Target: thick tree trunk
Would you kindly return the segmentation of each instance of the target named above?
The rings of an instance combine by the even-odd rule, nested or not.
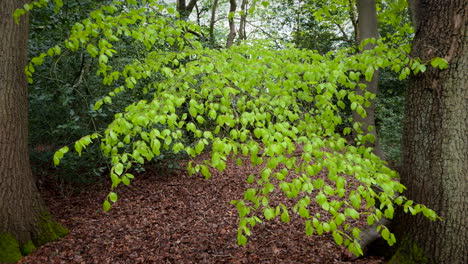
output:
[[[27,56],[28,24],[27,16],[22,17],[20,25],[16,25],[13,21],[12,16],[13,11],[24,4],[26,0],[8,0],[0,2],[0,36],[0,129],[0,231],[13,234],[18,240],[25,242],[31,239],[31,229],[34,224],[35,212],[32,208],[40,209],[40,200],[33,176],[30,169],[27,143],[28,107],[27,85],[24,70]]]
[[[443,220],[432,222],[421,216],[400,214],[395,231],[400,242],[397,252],[390,263],[428,263],[447,264],[468,263],[468,236],[467,227],[468,195],[468,86],[468,58],[466,53],[467,37],[467,5],[465,0],[447,0],[442,4],[437,0],[427,0],[423,2],[415,4],[416,10],[412,10],[413,16],[417,16],[418,29],[414,39],[412,55],[426,61],[436,56],[444,58],[449,62],[449,68],[445,70],[429,68],[426,72],[412,77],[407,94],[404,124],[403,147],[403,164],[401,174],[401,181],[408,189],[405,194],[410,199],[434,209]]]
[[[28,1],[24,0],[1,0],[0,5],[0,145],[0,263],[12,262],[19,254],[19,247],[26,245],[30,240],[40,244],[48,240],[50,233],[40,237],[40,233],[44,235],[43,228],[52,228],[52,232],[57,226],[54,222],[51,226],[50,218],[40,196],[30,169],[28,147],[28,104],[27,85],[24,72],[27,56],[28,28],[28,15],[21,17],[20,24],[16,25],[12,18],[13,11]],[[40,226],[41,220],[45,220],[44,226]]]
[[[378,26],[376,6],[376,0],[357,0],[358,23],[357,24],[357,34],[358,46],[363,41],[370,38],[378,39]],[[365,108],[367,114],[364,118],[353,110],[353,118],[355,122],[360,122],[362,125],[362,130],[368,134],[368,127],[374,127],[369,133],[374,135],[375,139],[373,143],[368,142],[367,146],[373,147],[373,153],[383,159],[384,155],[380,148],[380,147],[375,124],[375,100],[371,100],[371,105]],[[378,91],[378,71],[375,71],[372,80],[368,82],[364,80],[361,82],[367,85],[365,90],[356,87],[356,94],[364,97],[366,90],[376,95]],[[376,46],[370,43],[364,47],[364,50],[368,50],[373,48]]]

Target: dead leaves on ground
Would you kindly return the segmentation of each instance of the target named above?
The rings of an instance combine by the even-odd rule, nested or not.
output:
[[[183,171],[162,172],[150,170],[136,177],[131,186],[118,189],[119,200],[108,213],[104,213],[101,205],[108,191],[108,185],[97,185],[78,195],[64,197],[47,190],[43,193],[55,218],[71,230],[70,234],[58,241],[45,245],[32,254],[23,258],[19,263],[126,263],[300,263],[384,263],[382,259],[374,257],[355,260],[344,248],[336,245],[331,235],[313,236],[305,236],[303,223],[296,217],[291,218],[291,223],[283,224],[278,218],[256,226],[246,246],[237,246],[237,210],[229,201],[241,198],[247,186],[246,177],[254,170],[249,167],[238,168],[231,164],[225,172],[215,172],[211,180],[206,180],[197,176],[190,176]]]

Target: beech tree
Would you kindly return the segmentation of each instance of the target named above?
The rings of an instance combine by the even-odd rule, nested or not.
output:
[[[375,41],[378,39],[378,25],[376,5],[376,0],[357,0],[357,10],[358,16],[356,32],[357,30],[357,45],[361,45],[364,40],[371,39]],[[375,100],[370,100],[371,104],[365,108],[366,114],[363,118],[358,112],[353,112],[353,119],[362,124],[362,129],[366,132],[371,133],[374,137],[373,141],[366,143],[373,148],[373,150],[376,155],[383,159],[384,155],[379,145],[379,141],[375,124]],[[378,71],[375,71],[371,81],[362,80],[366,85],[366,89],[357,89],[356,93],[364,97],[366,91],[367,91],[373,94],[377,94],[378,88]],[[371,43],[367,43],[362,49],[371,49],[375,46]]]
[[[385,40],[377,40],[374,48],[359,52],[354,48],[343,48],[323,55],[316,52],[288,47],[276,50],[264,42],[234,43],[227,49],[217,50],[204,47],[197,39],[198,26],[183,19],[172,9],[161,6],[154,0],[127,0],[105,5],[90,13],[90,17],[74,25],[68,38],[30,61],[26,69],[28,81],[33,82],[34,71],[44,60],[61,54],[63,49],[86,51],[94,60],[98,67],[97,74],[109,91],[108,95],[94,103],[95,110],[112,105],[114,98],[136,89],[147,95],[145,100],[136,100],[115,116],[105,131],[86,136],[75,142],[72,148],[78,155],[91,143],[97,142],[110,161],[111,189],[103,204],[104,211],[110,210],[112,204],[118,201],[117,186],[131,184],[135,177],[132,173],[132,166],[153,160],[163,149],[196,157],[206,149],[210,149],[211,157],[199,163],[188,162],[188,172],[210,178],[213,170],[224,171],[227,159],[235,159],[238,165],[247,162],[260,167],[259,175],[250,175],[246,180],[249,185],[242,199],[232,201],[239,213],[238,244],[245,244],[255,225],[278,217],[285,223],[290,222],[290,214],[297,214],[303,221],[306,235],[330,233],[337,244],[345,246],[356,255],[363,254],[360,244],[361,229],[353,225],[353,219],[365,218],[370,227],[383,218],[392,219],[397,206],[412,214],[421,214],[431,220],[438,220],[436,213],[425,206],[402,195],[405,186],[399,182],[397,174],[365,144],[374,137],[366,133],[359,134],[352,145],[345,138],[353,129],[359,131],[359,123],[346,124],[339,111],[347,107],[345,102],[363,118],[367,115],[366,111],[375,95],[370,92],[359,94],[355,90],[367,87],[361,80],[372,81],[376,70],[387,68],[400,74],[404,79],[411,73],[426,72],[426,61],[439,68],[446,68],[446,61],[434,55],[425,61],[407,55],[409,47]],[[123,66],[114,65],[113,57],[121,52],[117,44],[123,39],[129,39],[145,48]],[[392,246],[397,240],[385,224],[376,224],[376,231]],[[274,203],[270,198],[273,193],[278,193],[292,200],[292,206]],[[27,10],[46,4],[48,0],[37,0],[15,12],[16,19]],[[54,163],[59,166],[61,158],[72,149],[66,145],[54,154]],[[309,210],[310,203],[317,203],[326,213],[318,214]],[[300,177],[291,177],[290,170],[296,171]],[[376,186],[383,191],[377,193],[372,186]],[[354,179],[351,185],[345,174]],[[62,1],[54,0],[59,8]],[[391,23],[400,21],[395,16]],[[169,51],[159,46],[172,47]],[[305,110],[303,104],[312,105]]]
[[[28,136],[28,102],[26,77],[23,72],[27,62],[28,16],[24,15],[19,25],[14,23],[12,16],[14,10],[24,5],[27,0],[6,0],[0,2],[0,52],[1,56],[0,63],[0,263],[9,263],[16,262],[24,254],[28,254],[37,246],[56,239],[68,231],[52,220],[41,198],[29,165]]]
[[[436,56],[446,59],[449,63],[448,69],[430,68],[422,74],[411,76],[406,98],[403,143],[403,162],[400,181],[407,187],[406,195],[415,201],[423,203],[436,210],[443,220],[433,222],[417,217],[413,217],[403,214],[398,218],[396,230],[401,244],[391,263],[459,263],[468,263],[468,232],[466,225],[468,169],[468,143],[467,139],[468,117],[468,77],[467,73],[468,59],[466,44],[468,34],[467,19],[468,11],[466,1],[460,0],[439,1],[431,0],[426,1],[414,0],[412,4],[412,13],[416,32],[411,55],[427,61]],[[434,66],[439,62],[433,61]]]

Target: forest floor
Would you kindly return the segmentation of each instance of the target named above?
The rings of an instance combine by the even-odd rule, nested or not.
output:
[[[102,203],[110,189],[110,182],[97,184],[78,193],[63,195],[54,188],[42,190],[43,196],[56,220],[70,229],[70,233],[60,240],[43,246],[33,253],[23,258],[19,263],[142,263],[312,263],[387,263],[380,257],[355,258],[345,248],[335,244],[330,234],[306,236],[304,230],[304,221],[291,213],[291,222],[286,224],[277,218],[255,226],[246,246],[237,246],[237,233],[238,215],[236,207],[230,204],[230,200],[242,198],[247,186],[246,177],[255,170],[246,164],[240,168],[230,163],[223,173],[213,172],[212,178],[208,180],[196,175],[190,176],[183,170],[162,171],[154,169],[149,169],[137,176],[129,187],[123,186],[117,189],[119,200],[108,213],[103,212]],[[310,212],[321,211],[313,203],[309,206]],[[366,218],[352,224],[363,226]],[[279,201],[283,198],[273,197]]]

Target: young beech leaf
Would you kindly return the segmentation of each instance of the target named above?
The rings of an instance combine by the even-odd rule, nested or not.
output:
[[[313,235],[314,230],[311,224],[310,225],[310,220],[306,220],[305,225],[305,231],[307,236],[309,236]]]
[[[343,238],[339,233],[335,231],[335,232],[332,233],[332,235],[334,239],[335,242],[339,245],[341,245],[343,242]]]
[[[115,173],[120,176],[123,172],[123,169],[124,167],[122,163],[117,163],[119,164],[115,165],[114,170]]]
[[[116,193],[114,192],[110,192],[108,196],[111,202],[112,201],[114,203],[117,201],[118,197]]]
[[[111,207],[111,205],[108,200],[105,200],[103,204],[103,208],[105,212],[109,211]]]
[[[238,245],[245,245],[247,243],[247,239],[244,235],[240,234],[239,236],[238,234]]]
[[[281,220],[286,223],[288,223],[290,221],[290,217],[289,216],[288,211],[283,211],[283,213],[281,215]]]
[[[267,221],[268,220],[269,220],[275,217],[274,210],[270,208],[266,208],[264,211],[264,215]]]

